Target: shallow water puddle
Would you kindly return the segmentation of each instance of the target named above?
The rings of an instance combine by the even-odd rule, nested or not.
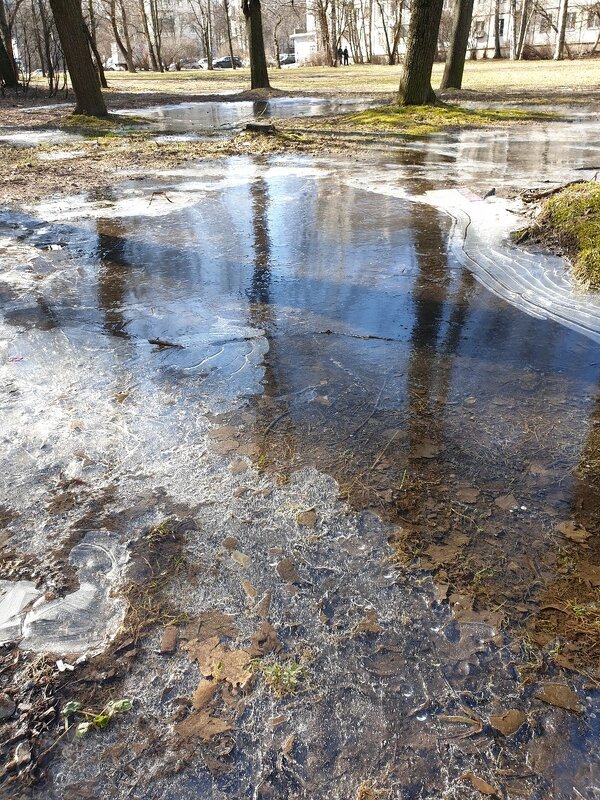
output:
[[[303,667],[300,692],[278,699],[260,673],[247,695],[224,682],[210,710],[231,730],[204,742],[174,738],[170,724],[187,718],[181,710],[198,685],[198,669],[182,647],[165,662],[156,637],[134,660],[122,691],[133,695],[141,710],[135,725],[63,747],[52,772],[54,797],[107,783],[115,797],[145,795],[151,782],[161,797],[355,797],[362,782],[402,798],[475,797],[470,771],[510,797],[595,797],[599,790],[594,757],[598,724],[591,684],[575,681],[586,710],[581,717],[536,700],[539,683],[527,684],[522,648],[498,634],[501,621],[526,631],[526,640],[545,647],[551,670],[562,663],[588,668],[596,647],[585,624],[597,591],[599,347],[595,340],[556,321],[544,299],[551,292],[543,279],[493,295],[458,243],[456,223],[426,191],[448,186],[442,159],[432,171],[405,154],[394,163],[359,165],[331,161],[235,159],[162,173],[72,202],[60,201],[3,220],[0,260],[3,439],[2,508],[11,555],[7,580],[24,580],[23,555],[38,591],[52,581],[66,600],[78,583],[65,587],[66,558],[95,536],[119,553],[140,541],[140,530],[169,516],[189,517],[184,556],[167,582],[171,604],[191,618],[215,608],[233,615],[238,647],[246,646],[267,614],[285,654]],[[117,760],[101,770],[121,737],[129,749],[147,739],[152,770],[127,774]],[[516,736],[501,736],[488,719],[513,708],[529,718]],[[479,264],[489,255],[480,237],[469,254]],[[508,265],[485,263],[485,273],[500,280]],[[339,503],[338,492],[357,510],[375,509],[386,522]],[[586,316],[587,333],[597,333],[592,313]],[[504,259],[507,253],[500,235],[493,244]],[[561,302],[575,296],[562,281]],[[102,561],[98,582],[113,569]],[[131,565],[144,578],[143,557]],[[171,773],[176,760],[194,765]]]
[[[309,117],[363,110],[380,104],[380,101],[368,98],[357,99],[351,98],[341,98],[330,99],[314,97],[283,97],[257,101],[209,101],[184,103],[140,109],[119,111],[115,113],[145,117],[165,129],[176,131],[205,130],[216,130],[236,127],[248,122],[283,119],[294,117]]]

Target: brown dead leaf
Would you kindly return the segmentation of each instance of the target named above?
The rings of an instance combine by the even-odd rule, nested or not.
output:
[[[499,715],[494,715],[489,717],[490,726],[505,736],[510,736],[517,732],[522,725],[527,721],[527,717],[522,711],[514,709],[510,709]]]
[[[248,654],[253,658],[261,657],[273,652],[278,652],[281,648],[281,644],[278,639],[276,631],[272,624],[265,620],[259,627],[251,639],[251,643],[248,649]]]
[[[199,614],[197,618],[187,625],[182,638],[189,640],[203,641],[215,636],[220,637],[235,638],[239,635],[239,631],[234,622],[234,616],[222,612],[218,610],[208,610]]]
[[[460,780],[471,783],[471,785],[483,795],[495,797],[500,797],[499,791],[493,786],[478,776],[471,772],[465,772],[460,778]]]
[[[236,564],[240,565],[244,569],[248,568],[251,562],[251,558],[246,554],[238,550],[233,550],[231,553],[231,557]]]
[[[567,686],[563,684],[544,684],[539,692],[536,693],[535,697],[540,700],[552,706],[559,707],[574,713],[579,714],[583,711],[583,707],[575,693]]]
[[[246,595],[250,601],[254,601],[257,595],[257,591],[253,584],[246,580],[242,580],[241,585]]]
[[[503,613],[483,610],[479,611],[473,610],[474,598],[469,595],[463,595],[455,593],[449,597],[449,603],[455,619],[463,623],[478,624],[487,624],[494,628],[499,628],[504,618]]]
[[[243,688],[249,683],[252,677],[252,672],[247,668],[252,657],[244,650],[231,650],[220,644],[219,637],[215,636],[203,642],[189,642],[188,647],[191,658],[197,661],[201,672],[204,677],[227,681],[232,686],[239,686]]]
[[[313,509],[309,509],[311,510],[302,511],[297,514],[296,518],[297,524],[308,527],[315,527],[317,519],[317,514]]]
[[[476,488],[472,487],[473,488],[463,488],[458,490],[456,496],[459,502],[467,504],[472,504],[476,502],[480,494],[480,490]]]
[[[507,495],[502,495],[498,497],[494,501],[495,505],[502,510],[509,511],[517,507],[518,505],[517,501],[513,494],[509,494]]]
[[[212,445],[212,449],[215,453],[220,454],[226,454],[238,450],[239,446],[239,442],[234,439],[227,439],[223,440],[219,440],[215,441]]]
[[[175,726],[176,733],[182,738],[197,738],[201,739],[205,742],[209,742],[214,736],[228,731],[233,730],[233,726],[226,720],[211,716],[205,711],[195,711],[187,718]]]
[[[443,446],[431,440],[424,440],[413,447],[410,456],[416,459],[430,459],[435,457],[445,449]]]
[[[192,704],[195,710],[200,711],[206,707],[214,695],[217,688],[217,681],[211,680],[201,680],[192,696]]]
[[[590,587],[595,588],[600,586],[600,566],[596,566],[583,562],[578,565],[577,570],[580,578]]]
[[[277,572],[282,579],[291,583],[296,583],[301,581],[295,564],[290,558],[284,558],[277,565]]]
[[[229,439],[239,434],[238,429],[233,426],[223,426],[218,428],[212,429],[208,434],[208,438],[216,440],[220,440]]]
[[[370,608],[366,612],[364,617],[358,622],[353,631],[353,635],[364,633],[377,635],[383,630],[378,621],[376,609]]]
[[[572,521],[567,521],[557,525],[557,530],[568,539],[579,544],[584,544],[592,535],[584,528],[577,525]]]

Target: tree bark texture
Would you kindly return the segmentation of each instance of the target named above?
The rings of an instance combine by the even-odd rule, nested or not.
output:
[[[452,88],[461,89],[464,67],[472,20],[474,0],[456,0],[453,16],[451,37],[441,87],[443,89]]]
[[[270,88],[265,52],[262,23],[262,17],[260,0],[243,0],[242,8],[246,22],[246,26],[250,57],[251,89]]]
[[[434,59],[436,54],[438,33],[442,11],[443,0],[414,0],[412,10],[407,42],[407,49],[405,59],[403,77],[400,85],[399,100],[402,105],[422,105],[434,103],[436,98],[431,85],[431,77]]]
[[[85,26],[83,18],[80,0],[50,0],[50,4],[76,99],[75,113],[89,116],[102,117],[107,116],[107,110],[98,79],[92,60]]]

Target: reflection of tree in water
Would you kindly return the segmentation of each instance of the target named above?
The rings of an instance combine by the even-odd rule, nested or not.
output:
[[[123,313],[128,276],[130,271],[130,266],[125,253],[127,241],[124,227],[119,225],[118,221],[107,221],[99,220],[97,226],[97,236],[99,261],[98,276],[98,302],[104,314],[104,328],[109,334],[122,338],[129,338],[126,328],[127,323]]]

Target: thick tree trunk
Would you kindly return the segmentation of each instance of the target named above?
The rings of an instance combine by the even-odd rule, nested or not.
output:
[[[554,54],[554,60],[562,60],[565,43],[566,28],[568,5],[568,0],[561,0],[559,12],[557,36]]]
[[[260,0],[243,0],[242,9],[245,17],[250,57],[251,89],[270,88],[264,45],[261,8]]]
[[[71,80],[76,99],[75,113],[89,116],[102,117],[107,116],[107,110],[98,79],[92,60],[87,36],[83,18],[80,0],[50,0],[50,4]]]
[[[495,0],[494,23],[494,52],[493,59],[500,59],[502,54],[501,55],[500,32],[500,0]]]
[[[338,65],[338,44],[337,19],[336,0],[331,0],[331,54],[330,54],[332,66],[334,67]]]
[[[18,81],[18,69],[13,50],[13,41],[12,30],[13,20],[9,21],[4,0],[0,0],[0,35],[2,36],[5,49],[12,67],[13,72],[17,81]]]
[[[453,17],[451,37],[441,87],[443,89],[451,88],[460,89],[462,85],[462,81],[472,19],[474,0],[456,0]]]
[[[18,79],[15,70],[1,36],[0,37],[0,79],[6,88],[16,88],[18,84]]]
[[[414,0],[412,10],[407,42],[404,70],[399,93],[399,102],[404,105],[422,105],[434,103],[436,98],[431,85],[431,77],[434,59],[436,54],[438,33],[442,11],[443,0]]]

